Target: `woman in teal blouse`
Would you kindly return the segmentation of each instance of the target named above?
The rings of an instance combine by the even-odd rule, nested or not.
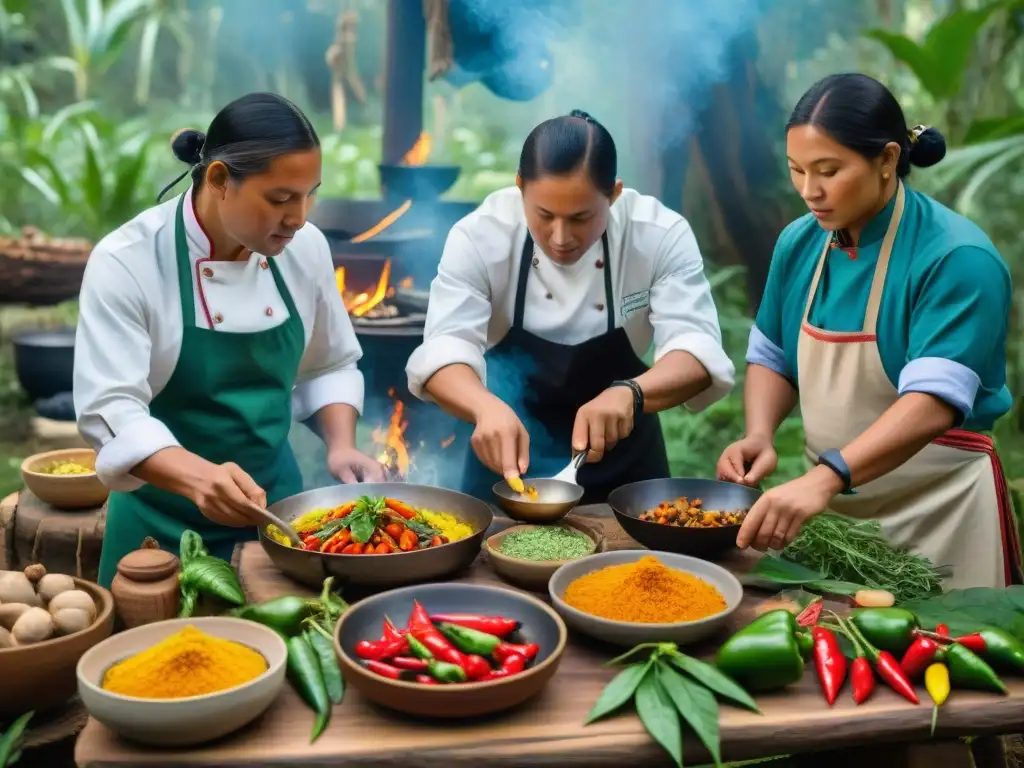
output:
[[[827,76],[800,98],[787,127],[787,152],[792,181],[811,211],[785,228],[775,247],[765,294],[750,335],[745,393],[747,435],[724,451],[717,468],[720,478],[755,486],[778,464],[772,438],[781,421],[799,403],[811,469],[798,479],[769,490],[750,511],[737,537],[739,547],[780,548],[793,539],[807,519],[827,509],[856,517],[878,519],[893,544],[909,547],[952,571],[946,587],[1000,586],[1017,578],[1021,558],[1004,478],[987,431],[1012,405],[1005,383],[1005,345],[1012,290],[1008,269],[988,237],[971,222],[904,183],[912,165],[931,166],[945,155],[945,141],[933,127],[908,130],[900,105],[884,85],[862,74]]]

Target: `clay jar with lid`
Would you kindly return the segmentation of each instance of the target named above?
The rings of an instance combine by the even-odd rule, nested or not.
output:
[[[176,617],[179,610],[180,595],[178,578],[180,566],[179,560],[174,554],[160,549],[156,541],[147,537],[141,548],[124,556],[118,564],[111,588],[118,614],[126,627],[131,628]]]

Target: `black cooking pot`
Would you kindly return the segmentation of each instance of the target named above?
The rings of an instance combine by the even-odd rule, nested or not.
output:
[[[73,390],[75,327],[46,330],[35,330],[18,332],[13,339],[16,374],[21,387],[33,401]]]
[[[378,168],[382,185],[388,198],[418,201],[434,201],[450,189],[458,179],[461,167],[452,165],[431,165],[413,166],[386,164],[380,164]]]

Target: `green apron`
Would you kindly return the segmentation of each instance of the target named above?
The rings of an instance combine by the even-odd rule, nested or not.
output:
[[[226,333],[196,326],[192,272],[182,212],[185,194],[177,207],[175,226],[175,248],[182,310],[183,332],[179,358],[170,380],[150,404],[151,415],[164,423],[184,448],[216,464],[235,462],[266,491],[268,504],[302,491],[302,477],[287,439],[292,421],[291,394],[305,345],[304,328],[288,289],[273,259],[267,259],[279,292],[289,312],[289,319],[279,326],[254,333]],[[199,532],[211,554],[230,561],[235,544],[256,538],[256,528],[232,528],[211,523],[190,500],[148,484],[131,493],[113,492],[109,496],[98,583],[109,588],[121,557],[138,548],[148,535],[157,540],[163,549],[177,553],[181,534],[187,528]]]

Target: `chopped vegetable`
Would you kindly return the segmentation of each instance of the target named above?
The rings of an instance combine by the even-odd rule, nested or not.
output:
[[[721,511],[717,510],[705,510],[701,499],[690,500],[686,497],[678,497],[674,500],[662,502],[655,508],[642,512],[639,516],[639,520],[678,527],[714,528],[740,525],[748,510]]]

